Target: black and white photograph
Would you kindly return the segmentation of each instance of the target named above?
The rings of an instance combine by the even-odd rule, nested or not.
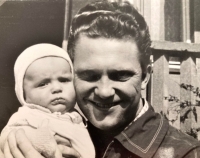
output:
[[[195,0],[0,0],[0,158],[200,158],[200,0]]]

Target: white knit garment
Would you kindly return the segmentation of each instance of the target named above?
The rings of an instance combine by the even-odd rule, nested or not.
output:
[[[15,84],[15,91],[18,99],[22,105],[23,106],[25,105],[31,108],[36,108],[49,113],[50,111],[50,110],[37,105],[31,104],[26,103],[24,99],[23,92],[23,81],[25,73],[28,67],[36,60],[41,58],[53,56],[58,57],[65,58],[63,59],[67,60],[71,68],[72,74],[73,76],[73,68],[72,63],[67,52],[63,49],[59,47],[52,44],[43,43],[41,44],[37,44],[29,47],[22,52],[17,59],[14,66]]]

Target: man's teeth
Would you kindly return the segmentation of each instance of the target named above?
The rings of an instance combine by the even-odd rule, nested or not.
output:
[[[103,108],[110,108],[119,104],[120,104],[120,101],[116,102],[108,103],[99,103],[94,101],[88,100],[89,102],[98,107]]]
[[[114,103],[105,104],[99,103],[93,103],[97,106],[103,108],[107,108],[111,107],[115,105]]]

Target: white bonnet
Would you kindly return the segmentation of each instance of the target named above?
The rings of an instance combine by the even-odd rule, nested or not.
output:
[[[30,64],[34,62],[36,60],[40,58],[51,56],[59,57],[63,58],[67,60],[71,68],[72,74],[73,72],[73,70],[72,63],[67,52],[63,49],[57,46],[52,44],[43,43],[41,44],[37,44],[29,47],[22,52],[18,57],[15,63],[14,67],[15,85],[15,91],[18,99],[22,105],[23,105],[27,104],[24,99],[23,92],[23,81],[25,73]]]

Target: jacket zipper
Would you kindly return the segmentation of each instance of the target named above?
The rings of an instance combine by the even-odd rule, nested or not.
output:
[[[112,140],[107,147],[104,154],[102,158],[105,158],[105,156],[109,147],[110,147],[113,142],[114,144],[114,140]]]

